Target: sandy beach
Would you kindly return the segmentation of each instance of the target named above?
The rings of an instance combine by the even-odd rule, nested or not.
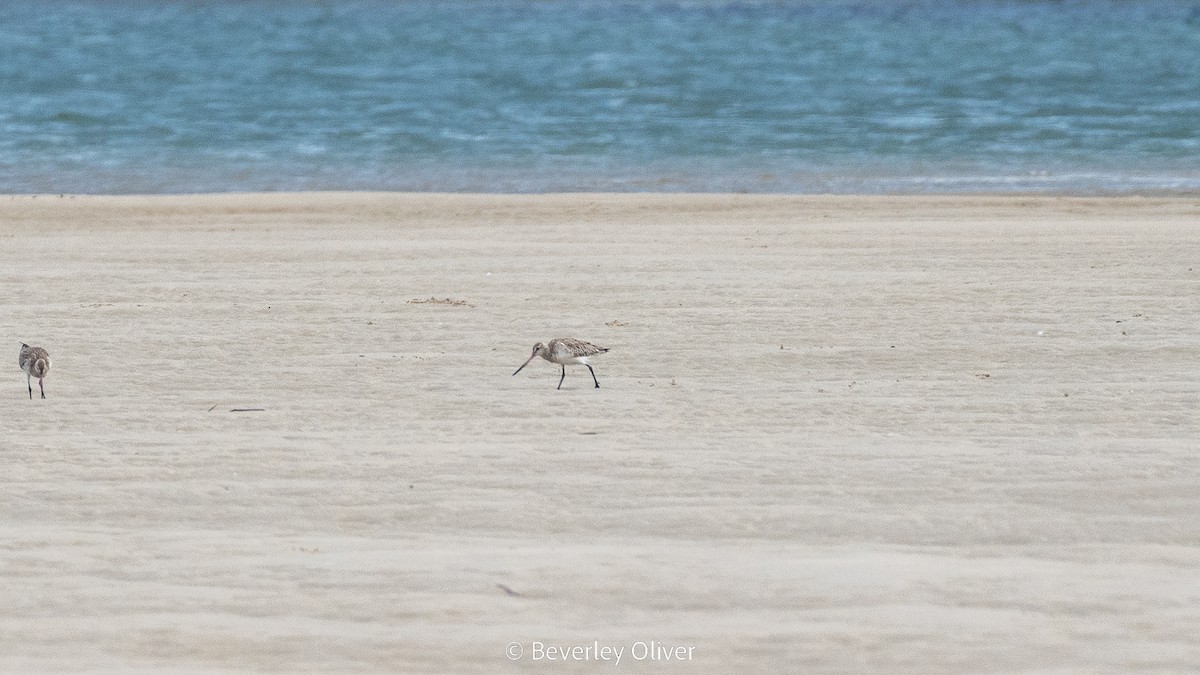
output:
[[[0,670],[7,672],[547,672],[1068,673],[1197,672],[1200,659],[1200,199],[1180,197],[826,197],[731,195],[484,195],[308,193],[163,197],[0,196],[0,325],[11,349],[0,406],[0,538]],[[570,367],[560,392],[558,366],[539,360],[512,377],[535,343],[566,335],[611,348],[594,362],[600,390],[582,366]],[[21,341],[46,348],[54,359],[44,399],[30,400],[16,358]]]

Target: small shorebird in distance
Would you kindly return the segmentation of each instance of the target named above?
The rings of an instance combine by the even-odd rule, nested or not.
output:
[[[546,360],[562,366],[562,375],[557,389],[560,389],[566,373],[565,364],[581,364],[587,366],[592,375],[596,388],[600,387],[592,367],[588,362],[591,357],[604,353],[609,350],[584,341],[573,338],[557,338],[544,345],[541,341],[535,344],[529,359],[513,373],[514,377],[518,373],[536,357],[540,356]]]
[[[44,379],[51,366],[51,361],[48,353],[45,349],[38,347],[32,347],[22,342],[18,360],[20,368],[27,374],[27,384],[31,401],[32,393],[31,379],[35,377],[39,379],[39,387],[42,399],[46,398],[44,391]]]

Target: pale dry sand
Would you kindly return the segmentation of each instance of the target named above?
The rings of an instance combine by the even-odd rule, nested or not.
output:
[[[891,673],[1200,671],[1200,200],[1183,198],[881,197],[293,194],[185,197],[0,197],[0,321],[11,355],[0,404],[4,469],[0,494],[0,671],[566,671]],[[602,390],[577,366],[557,392],[558,367],[539,361],[511,378],[536,340],[575,335],[612,349],[595,363]],[[47,347],[54,359],[45,401],[30,401],[16,361],[20,341]],[[535,644],[623,647],[622,664],[534,662]],[[691,662],[636,661],[635,648],[650,641],[693,648]],[[504,651],[515,640],[524,654],[510,662]]]

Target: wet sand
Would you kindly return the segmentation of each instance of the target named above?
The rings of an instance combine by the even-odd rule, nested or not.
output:
[[[0,671],[545,672],[611,669],[595,659],[622,650],[620,668],[637,672],[1180,672],[1200,669],[1200,500],[1200,199],[1166,197],[809,197],[730,195],[434,195],[320,193],[222,196],[0,198],[0,321],[12,354],[0,414],[4,476],[0,480]],[[558,367],[540,360],[511,377],[537,340],[574,335],[612,349],[594,362],[601,389],[577,366],[557,392]],[[45,347],[54,359],[45,400],[30,400],[16,361],[20,341]],[[550,662],[548,647],[578,647],[582,661]]]

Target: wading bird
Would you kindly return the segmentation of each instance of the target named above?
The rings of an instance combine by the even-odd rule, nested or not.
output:
[[[50,370],[51,362],[48,352],[44,349],[39,347],[32,347],[26,344],[22,343],[19,355],[19,366],[27,375],[27,384],[31,401],[32,399],[32,391],[31,380],[38,377],[42,400],[46,398],[44,391],[44,379]]]
[[[584,341],[573,338],[558,338],[551,340],[547,345],[539,342],[534,345],[531,356],[513,373],[514,377],[518,373],[536,357],[540,356],[546,360],[561,365],[562,369],[562,375],[557,389],[560,389],[566,373],[565,364],[581,364],[587,366],[592,375],[596,388],[600,387],[594,371],[588,362],[591,357],[604,353],[609,350]]]

